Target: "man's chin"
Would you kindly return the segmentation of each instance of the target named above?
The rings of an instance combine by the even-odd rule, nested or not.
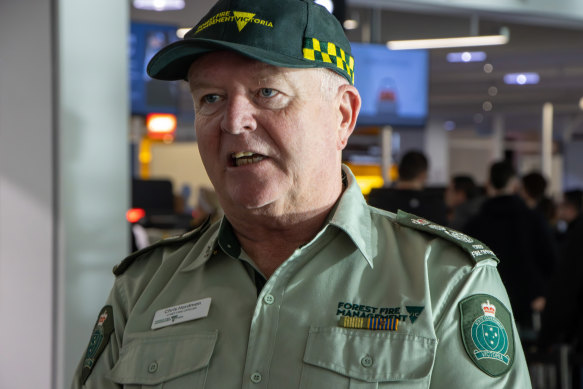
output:
[[[231,196],[231,200],[234,205],[239,208],[250,212],[251,213],[268,213],[270,209],[275,208],[276,199],[277,197],[272,193],[267,193],[259,191],[248,191],[244,193],[239,192],[235,193]]]

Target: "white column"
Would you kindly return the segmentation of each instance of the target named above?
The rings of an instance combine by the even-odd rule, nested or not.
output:
[[[553,126],[553,103],[544,103],[542,111],[542,117],[541,158],[542,164],[541,169],[544,176],[548,179],[552,176],[552,148]]]
[[[103,306],[114,279],[111,270],[129,251],[129,227],[124,219],[129,203],[129,96],[128,66],[129,2],[117,0],[83,1],[77,0],[58,0],[59,82],[59,208],[59,300],[58,373],[57,388],[69,387],[74,370],[88,343],[99,310]]]
[[[505,144],[505,118],[501,114],[497,114],[493,117],[492,132],[492,143],[493,141],[492,150],[492,157],[493,161],[499,161],[504,158]]]
[[[427,124],[425,131],[424,144],[424,151],[429,161],[429,171],[427,185],[432,186],[447,185],[449,181],[449,173],[448,136],[442,122],[438,120],[430,120]]]
[[[392,140],[393,130],[391,126],[385,126],[381,128],[381,172],[385,187],[389,187],[391,184],[391,178],[389,172],[391,166],[392,160]]]

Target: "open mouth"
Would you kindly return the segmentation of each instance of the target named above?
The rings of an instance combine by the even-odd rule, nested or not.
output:
[[[259,162],[266,158],[265,156],[258,154],[250,152],[238,152],[231,154],[231,158],[234,166],[242,166]]]

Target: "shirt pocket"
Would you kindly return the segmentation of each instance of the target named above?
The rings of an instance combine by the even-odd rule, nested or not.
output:
[[[338,388],[361,389],[386,388],[429,388],[430,377],[434,362],[437,340],[414,335],[394,332],[359,330],[334,327],[328,328],[311,328],[303,360],[304,364],[301,380],[303,389],[320,388]]]
[[[121,384],[125,388],[162,388],[166,389],[187,387],[194,389],[200,389],[204,388],[208,366],[213,352],[219,331],[207,331],[187,335],[155,336],[155,332],[132,335],[125,339],[124,345],[120,350],[119,359],[112,369],[110,377],[114,383]]]

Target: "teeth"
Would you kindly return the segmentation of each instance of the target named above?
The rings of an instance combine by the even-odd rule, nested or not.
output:
[[[251,152],[240,152],[236,153],[233,153],[232,156],[234,158],[249,157],[253,155],[253,153]]]
[[[259,162],[264,159],[264,157],[260,155],[252,153],[253,152],[237,152],[239,153],[234,153],[233,152],[232,157],[236,166],[241,166],[245,165]]]

